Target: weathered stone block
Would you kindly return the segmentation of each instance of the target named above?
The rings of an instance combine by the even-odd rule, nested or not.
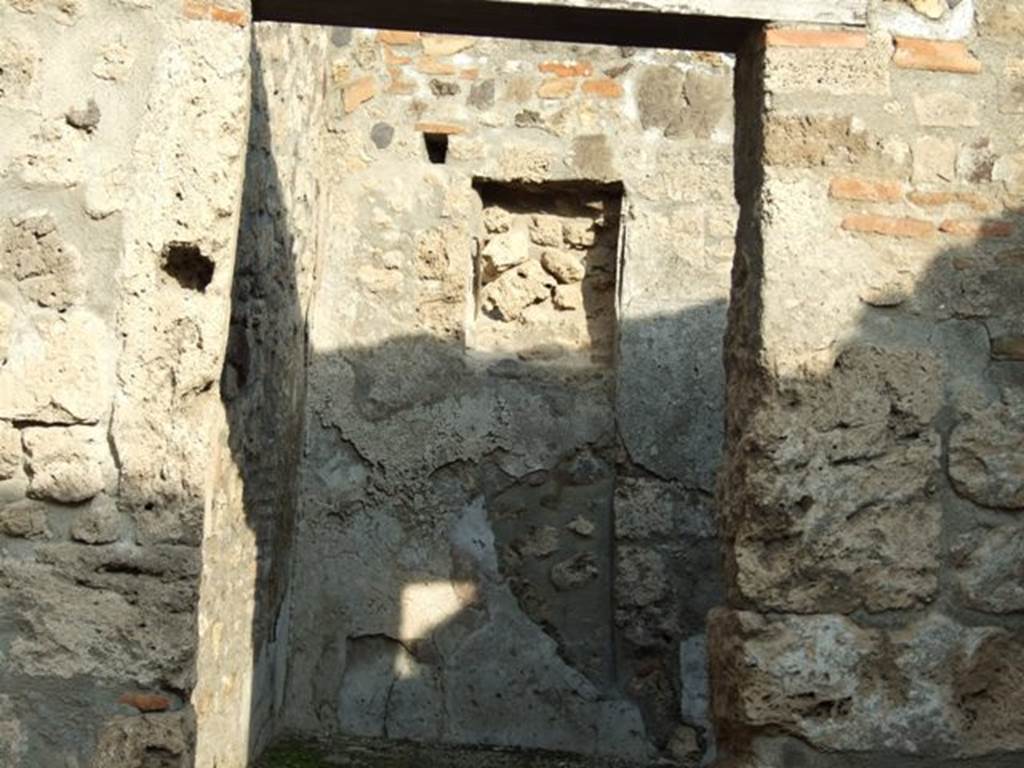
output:
[[[1006,509],[1024,509],[1024,452],[1020,449],[1024,444],[1024,414],[1018,406],[999,404],[971,412],[951,431],[949,452],[949,473],[957,492],[982,506]]]
[[[35,329],[19,326],[12,336],[6,365],[0,368],[0,418],[49,423],[98,423],[109,414],[114,388],[114,358],[116,347],[107,326],[94,315],[85,311],[73,309],[55,318],[49,318],[37,324]]]
[[[1000,88],[999,111],[1005,114],[1019,114],[1024,113],[1024,57],[1015,57],[1007,60],[1004,66],[1003,76],[1000,80]]]
[[[962,536],[953,546],[953,560],[956,570],[957,580],[965,602],[972,609],[993,613],[1011,613],[1024,610],[1024,584],[1020,577],[1021,565],[1024,561],[1024,528],[1018,525],[1007,525],[972,532]]]
[[[1024,667],[1024,637],[994,627],[961,627],[942,615],[931,615],[901,630],[866,629],[841,616],[823,615],[771,619],[756,614],[719,610],[712,613],[710,628],[715,713],[719,721],[743,727],[780,729],[827,750],[871,751],[932,756],[959,756],[1020,747],[1024,740],[1024,721],[1014,703],[1024,698],[1020,684]]]
[[[554,277],[561,284],[569,284],[581,281],[585,274],[585,268],[579,256],[571,252],[555,249],[544,249],[541,258],[541,263],[545,270]]]
[[[766,56],[765,88],[768,92],[791,94],[799,93],[841,95],[865,95],[886,96],[891,92],[890,75],[891,42],[887,36],[876,36],[868,40],[868,44],[862,47],[853,45],[836,47],[769,47]]]
[[[22,451],[20,431],[9,423],[0,421],[0,480],[10,479],[20,472],[22,464]]]
[[[29,477],[29,494],[34,497],[52,500],[63,503],[77,503],[93,497],[106,487],[112,467],[105,431],[101,428],[76,426],[66,427],[27,428],[23,432],[23,443],[26,456],[26,470]]]
[[[932,136],[920,136],[915,140],[913,148],[913,181],[917,184],[925,184],[954,181],[956,175],[956,164],[958,147],[955,141],[950,139],[943,139]]]
[[[14,538],[35,539],[50,537],[45,508],[35,502],[29,501],[24,501],[0,507],[0,534]]]
[[[70,534],[73,540],[88,544],[96,545],[113,543],[121,537],[123,526],[121,516],[113,500],[106,496],[101,496],[96,499],[87,507],[80,510],[71,525]]]
[[[853,132],[850,117],[786,115],[776,115],[769,118],[766,128],[764,157],[767,165],[796,168],[840,165],[856,163],[868,153],[868,142],[865,134]]]
[[[35,211],[17,217],[12,228],[0,233],[0,271],[14,279],[25,298],[42,306],[64,310],[79,300],[84,292],[81,255],[74,246],[62,240],[56,232],[56,224],[51,213]]]
[[[759,414],[736,453],[744,459],[731,465],[723,514],[727,531],[733,534],[732,553],[737,588],[744,597],[765,608],[803,612],[853,610],[861,606],[873,611],[915,606],[930,601],[937,587],[941,508],[933,487],[940,474],[938,434],[930,425],[941,403],[940,370],[934,358],[922,353],[863,347],[844,351],[827,378],[794,385],[781,395],[779,404]]]

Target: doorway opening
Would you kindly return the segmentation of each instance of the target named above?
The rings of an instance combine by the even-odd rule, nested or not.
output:
[[[738,208],[733,190],[733,56],[723,53],[506,39],[369,28],[328,28],[262,23],[254,29],[257,67],[251,177],[271,181],[278,205],[268,221],[265,193],[248,202],[238,267],[251,282],[235,299],[237,318],[284,290],[305,329],[300,335],[274,331],[272,319],[247,339],[248,381],[274,376],[282,357],[258,353],[260,342],[290,349],[300,447],[294,505],[260,519],[266,556],[276,570],[275,590],[255,619],[251,753],[284,736],[311,745],[338,738],[535,749],[643,764],[701,765],[716,754],[708,710],[705,615],[723,599],[714,500],[724,407],[722,349]],[[322,82],[297,109],[294,88]]]

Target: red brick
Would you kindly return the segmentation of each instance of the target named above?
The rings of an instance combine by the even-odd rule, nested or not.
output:
[[[193,19],[206,19],[209,15],[211,4],[208,0],[183,0],[183,14],[186,18]]]
[[[873,180],[854,177],[837,177],[832,180],[830,187],[830,194],[834,199],[873,202],[890,202],[899,200],[902,194],[902,186],[899,181],[889,180]]]
[[[435,56],[447,56],[452,55],[473,46],[476,42],[474,38],[470,37],[447,35],[424,35],[421,40],[424,52],[428,55]]]
[[[927,40],[915,38],[897,37],[895,40],[896,48],[893,61],[897,67],[912,69],[972,74],[981,73],[982,65],[967,48],[964,43]]]
[[[538,68],[542,73],[555,75],[557,77],[589,77],[592,73],[592,65],[588,62],[573,62],[569,63],[561,62],[549,61],[538,64]]]
[[[352,112],[359,106],[373,98],[376,94],[376,80],[371,76],[366,76],[350,83],[345,86],[343,98],[344,108],[346,112]]]
[[[248,22],[248,15],[244,10],[234,9],[217,6],[212,6],[210,12],[210,17],[212,21],[230,24],[235,26],[244,27]]]
[[[387,67],[390,79],[389,83],[385,89],[388,93],[397,94],[410,94],[416,91],[416,84],[411,81],[403,79],[401,67],[392,65]]]
[[[381,45],[385,65],[402,65],[411,63],[412,59],[410,56],[397,54],[389,45]]]
[[[457,74],[457,69],[454,65],[440,61],[433,57],[424,55],[417,58],[415,62],[415,66],[418,71],[424,74],[433,75],[453,75]]]
[[[618,82],[610,78],[599,78],[585,81],[582,85],[583,92],[592,95],[604,98],[620,98],[623,94],[623,88]]]
[[[576,80],[571,78],[555,78],[546,80],[538,87],[537,92],[538,97],[545,99],[554,99],[565,98],[569,96],[574,92],[576,85]]]
[[[917,206],[930,208],[947,206],[953,204],[965,205],[980,212],[988,211],[994,208],[993,203],[981,195],[969,192],[935,192],[913,191],[907,195],[908,200]]]
[[[378,41],[391,45],[401,46],[414,45],[419,42],[420,36],[419,32],[402,30],[379,30],[377,34]]]
[[[1008,221],[997,221],[982,219],[969,220],[965,219],[947,219],[941,223],[939,228],[941,232],[956,236],[970,237],[980,239],[994,239],[1011,237],[1015,231],[1015,225]]]
[[[766,31],[766,42],[768,46],[785,47],[861,49],[867,47],[868,38],[866,33],[848,31],[788,28],[773,28]]]
[[[118,698],[119,703],[125,704],[145,713],[167,711],[171,706],[171,700],[167,697],[159,694],[142,692],[126,692]]]
[[[453,134],[464,133],[465,127],[457,123],[443,122],[420,122],[415,124],[415,130],[424,133]]]
[[[847,231],[888,236],[901,238],[924,239],[931,238],[935,233],[935,225],[930,222],[917,219],[885,216],[870,214],[855,214],[846,217],[841,224],[842,228]]]

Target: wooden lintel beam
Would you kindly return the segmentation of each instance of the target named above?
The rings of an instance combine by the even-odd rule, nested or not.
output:
[[[613,7],[580,7],[545,1],[535,3],[510,0],[395,0],[253,0],[253,20],[316,24],[330,26],[385,28],[511,38],[729,52],[734,52],[759,22],[749,19],[668,13],[649,10],[625,10]]]

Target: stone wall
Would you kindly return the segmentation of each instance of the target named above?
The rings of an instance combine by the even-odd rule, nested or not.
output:
[[[989,756],[1016,765],[1024,745],[1019,683],[1023,649],[1019,608],[1022,412],[1022,231],[1024,106],[1020,97],[1023,17],[1016,2],[943,3],[934,22],[903,4],[880,2],[872,6],[872,23],[867,32],[774,28],[741,55],[739,88],[744,210],[729,339],[728,465],[721,485],[731,608],[714,612],[711,637],[716,718],[737,766],[947,765],[945,760]]]
[[[1024,316],[1024,12],[1015,0],[871,0],[867,29],[775,27],[747,41],[736,61],[736,137],[729,103],[733,61],[717,55],[478,39],[406,32],[249,25],[244,3],[9,0],[0,4],[0,656],[0,763],[14,768],[243,766],[277,733],[349,733],[455,742],[531,745],[690,764],[713,759],[726,767],[1017,766],[1024,751],[1021,556]],[[732,268],[725,372],[719,358]]]
[[[731,59],[718,55],[505,41],[388,31],[336,29],[331,34],[321,182],[323,232],[310,314],[306,426],[292,596],[285,729],[311,735],[338,732],[463,743],[509,744],[646,758],[660,751],[681,764],[695,761],[708,743],[704,616],[722,598],[713,499],[724,401],[721,353],[736,214],[732,185]]]
[[[173,3],[11,1],[0,4],[0,378],[0,761],[5,766],[191,765],[196,714],[191,702],[201,641],[196,609],[206,513],[213,481],[210,466],[223,422],[218,387],[227,328],[249,96],[248,37],[245,9]]]

